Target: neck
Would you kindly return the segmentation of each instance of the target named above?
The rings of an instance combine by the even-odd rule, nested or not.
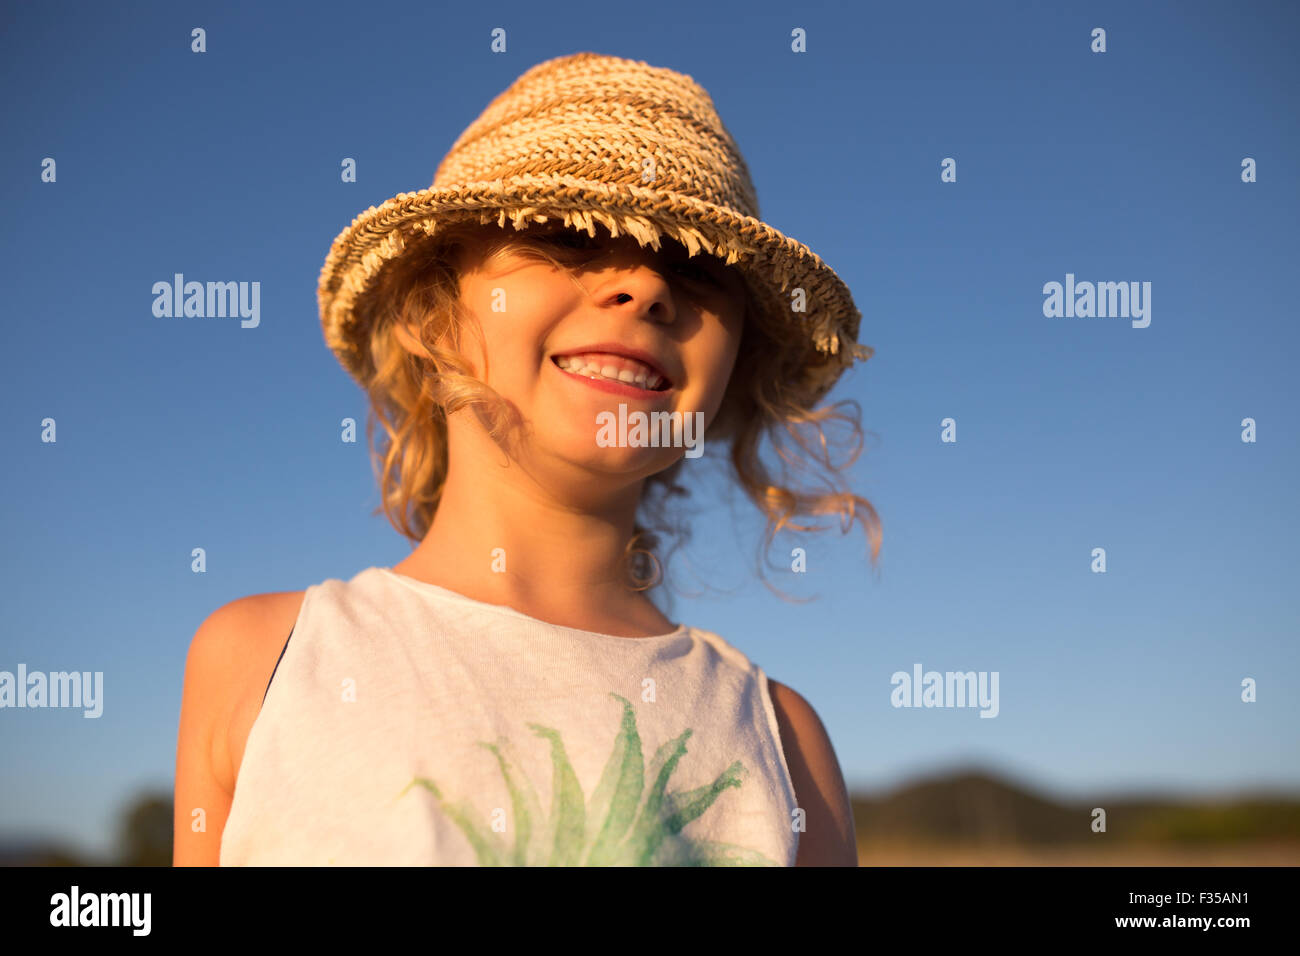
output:
[[[392,568],[395,572],[452,590],[485,603],[505,605],[533,617],[562,626],[625,637],[642,637],[669,633],[675,627],[644,594],[630,589],[625,572],[625,549],[632,535],[643,479],[612,492],[589,488],[586,496],[575,495],[583,486],[570,482],[555,482],[565,486],[562,497],[532,478],[515,461],[504,458],[495,444],[485,449],[474,435],[453,443],[452,464],[430,529],[410,556]]]

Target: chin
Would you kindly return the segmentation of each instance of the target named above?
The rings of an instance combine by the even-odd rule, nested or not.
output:
[[[551,450],[554,456],[572,467],[596,474],[614,475],[633,480],[645,478],[671,467],[682,455],[682,449],[619,447],[593,447],[589,440],[581,445],[572,445],[566,448]]]
[[[684,457],[691,458],[701,455],[704,416],[693,412],[690,429],[678,435],[665,435],[661,430],[657,437],[651,437],[651,429],[620,429],[612,424],[618,415],[605,402],[595,407],[578,412],[566,407],[561,410],[547,409],[533,418],[532,444],[534,460],[545,459],[593,473],[620,476],[633,480],[647,477],[669,468]],[[610,415],[602,427],[597,415]],[[540,423],[548,420],[552,423],[547,427]],[[685,413],[675,413],[684,421]],[[692,447],[682,440],[690,439]]]

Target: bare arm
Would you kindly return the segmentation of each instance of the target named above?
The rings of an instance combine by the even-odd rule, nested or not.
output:
[[[800,834],[796,866],[858,866],[858,855],[850,801],[839,764],[824,726],[815,711],[802,696],[788,687],[770,679],[768,684],[798,805],[805,811],[806,831]]]
[[[186,662],[178,737],[174,800],[174,838],[173,865],[178,866],[218,866],[221,837],[232,801],[233,781],[229,780],[228,765],[221,767],[233,680],[230,635],[238,615],[233,603],[217,610],[204,621],[192,639]]]

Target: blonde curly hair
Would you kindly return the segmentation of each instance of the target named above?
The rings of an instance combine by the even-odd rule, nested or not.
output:
[[[504,250],[545,261],[565,271],[591,258],[591,251],[565,239],[581,234],[553,222],[516,230],[471,221],[446,225],[386,268],[367,304],[373,317],[363,378],[370,405],[366,432],[381,496],[380,507],[398,532],[417,545],[429,530],[443,490],[449,467],[447,415],[473,406],[495,440],[502,440],[517,423],[509,403],[472,374],[463,349],[466,335],[482,336],[459,295],[459,267],[467,253],[484,261]],[[758,561],[758,575],[766,582],[762,561],[780,531],[823,531],[826,526],[802,523],[800,517],[836,515],[845,535],[857,521],[869,540],[871,564],[876,565],[881,547],[880,519],[870,501],[849,491],[841,473],[862,454],[861,408],[852,399],[814,410],[801,406],[781,384],[801,357],[790,349],[788,339],[755,311],[747,293],[743,334],[736,363],[717,416],[705,433],[710,442],[727,441],[730,470],[741,489],[766,518],[767,526]],[[624,553],[629,587],[644,591],[663,582],[665,561],[658,553],[662,534],[681,544],[687,529],[668,520],[668,501],[690,495],[679,480],[683,459],[647,479],[633,535]],[[847,425],[849,450],[838,462],[826,426]],[[428,359],[410,352],[398,338],[397,329],[417,330]],[[781,462],[775,476],[760,457],[760,446],[767,437]],[[807,473],[820,488],[794,485],[790,472]]]

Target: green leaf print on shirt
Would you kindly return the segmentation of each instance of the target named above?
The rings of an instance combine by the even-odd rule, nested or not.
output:
[[[397,795],[401,797],[418,784],[433,794],[440,808],[467,838],[482,866],[780,866],[757,851],[730,844],[694,839],[681,833],[685,826],[705,813],[727,787],[742,787],[743,764],[736,760],[711,783],[688,791],[667,792],[668,782],[685,751],[691,728],[658,748],[647,771],[632,705],[627,699],[610,692],[623,705],[622,723],[602,774],[589,803],[569,761],[561,735],[554,729],[530,723],[533,733],[549,741],[553,771],[550,813],[543,814],[533,783],[513,770],[508,743],[479,743],[496,757],[513,809],[513,840],[481,822],[486,816],[465,803],[448,801],[433,780],[417,776]]]

